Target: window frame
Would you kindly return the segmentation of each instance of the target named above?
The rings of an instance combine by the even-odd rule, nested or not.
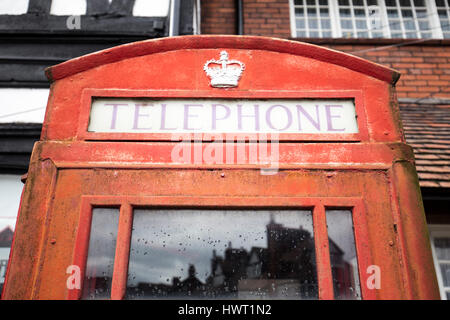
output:
[[[119,215],[119,223],[117,237],[110,300],[122,300],[125,296],[127,282],[129,257],[133,223],[133,208],[158,208],[183,209],[187,208],[208,209],[218,208],[267,210],[274,209],[310,209],[312,213],[315,244],[317,276],[319,291],[318,295],[320,300],[334,300],[334,292],[331,268],[326,217],[326,209],[333,208],[347,209],[352,211],[353,228],[357,258],[360,287],[362,299],[376,299],[376,294],[375,290],[368,289],[365,284],[369,275],[364,271],[373,263],[368,242],[368,227],[366,221],[366,210],[362,198],[354,197],[305,198],[301,197],[231,197],[209,196],[205,197],[191,196],[81,196],[81,209],[72,264],[80,267],[81,288],[67,289],[67,300],[77,300],[82,298],[83,286],[88,253],[93,207],[107,207],[120,208]]]
[[[440,271],[439,262],[440,261],[437,257],[436,251],[434,243],[434,239],[438,237],[450,237],[450,224],[431,224],[428,225],[430,241],[432,252],[433,259],[440,292],[441,300],[447,300],[446,292],[450,292],[450,287],[444,287],[442,276]]]
[[[425,6],[428,12],[430,26],[429,31],[431,31],[431,38],[422,38],[425,39],[444,39],[435,1],[425,1]],[[332,38],[343,38],[342,29],[340,24],[339,7],[338,0],[328,0],[328,4],[332,29]],[[384,0],[379,0],[380,15],[382,26],[379,31],[383,34],[383,38],[375,38],[369,37],[363,39],[393,39],[391,33],[390,25],[387,13],[387,9]],[[294,0],[289,0],[291,36],[294,38],[298,37],[297,32]],[[402,39],[412,39],[407,37],[402,22],[401,27]],[[413,11],[415,17],[414,4],[410,7]],[[351,37],[347,39],[357,39],[360,37]],[[354,8],[351,1],[349,7]],[[366,11],[368,10],[369,6],[364,6]],[[416,33],[421,33],[419,29]],[[415,25],[419,24],[416,20]],[[399,6],[399,0],[396,0]],[[403,21],[400,15],[400,21]],[[305,29],[309,27],[305,25]],[[314,37],[306,37],[310,39]],[[354,29],[357,31],[356,26]]]

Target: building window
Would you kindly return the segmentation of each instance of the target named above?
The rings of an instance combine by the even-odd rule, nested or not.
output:
[[[440,291],[441,299],[446,300],[450,300],[450,225],[430,225],[429,227],[431,244],[432,250],[439,287]]]
[[[437,0],[433,1],[417,0],[290,0],[291,12],[291,22],[292,36],[297,37],[322,38],[332,37],[337,38],[446,38],[450,38],[450,18],[449,0]]]
[[[312,1],[295,1],[295,25],[298,37],[316,37],[314,38],[322,37],[326,38],[332,36],[332,32],[328,0],[314,0]]]
[[[448,0],[436,0],[436,9],[438,14],[440,26],[442,30],[443,36],[443,38],[449,39],[450,37],[450,1]]]

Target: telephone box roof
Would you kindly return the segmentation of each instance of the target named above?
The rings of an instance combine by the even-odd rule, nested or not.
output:
[[[249,50],[262,50],[302,56],[337,65],[362,73],[394,85],[401,75],[395,70],[366,60],[349,54],[311,44],[296,41],[256,36],[203,35],[185,36],[163,38],[140,41],[111,48],[72,59],[46,69],[47,78],[52,82],[96,67],[130,58],[163,52],[187,49],[208,49],[221,48]]]

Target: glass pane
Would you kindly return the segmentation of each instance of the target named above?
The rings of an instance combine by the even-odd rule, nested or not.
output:
[[[364,6],[364,1],[362,0],[353,0],[353,5],[356,6]]]
[[[446,10],[438,10],[438,14],[441,19],[444,18],[448,17],[447,16],[447,14]]]
[[[315,17],[317,13],[315,8],[308,8],[307,10],[308,16],[313,17]]]
[[[450,291],[447,291],[446,294],[446,299],[449,300],[450,300]]]
[[[359,32],[357,33],[358,37],[359,38],[369,38],[369,36],[367,32]]]
[[[309,35],[310,37],[315,38],[319,38],[320,34],[319,36],[319,32],[315,31],[311,31]]]
[[[332,33],[328,31],[324,32],[323,33],[323,37],[326,38],[331,38],[332,37]]]
[[[127,299],[196,298],[218,299],[227,298],[250,299],[317,299],[318,295],[312,217],[311,210],[279,210],[275,211],[257,210],[157,210],[135,209],[134,214],[126,297]]]
[[[341,27],[344,29],[350,29],[351,31],[352,27],[352,21],[350,20],[341,20]]]
[[[365,17],[365,11],[360,9],[355,9],[357,10],[354,10],[355,17]]]
[[[297,30],[297,35],[295,36],[300,37],[301,37],[305,38],[306,36],[306,32],[303,30]]]
[[[339,0],[338,3],[340,6],[348,6],[349,4],[348,0]]]
[[[296,8],[295,11],[295,15],[298,16],[299,16],[303,17],[304,13],[303,8]]]
[[[332,271],[335,299],[361,299],[356,250],[353,228],[352,214],[350,210],[333,210],[327,209],[326,214],[327,226],[329,243],[330,257]]]
[[[414,5],[417,7],[424,7],[425,5],[424,0],[414,0]]]
[[[321,20],[321,25],[322,29],[331,29],[331,27],[330,20],[328,19],[325,19]]]
[[[437,259],[442,260],[450,260],[450,238],[446,237],[438,237],[434,239],[434,243]]]
[[[403,17],[406,18],[412,18],[413,16],[412,10],[401,10],[402,14]]]
[[[428,30],[429,28],[429,26],[428,21],[419,21],[419,26],[420,30]]]
[[[351,17],[351,13],[349,9],[341,9],[339,10],[341,18],[347,18]]]
[[[306,1],[308,5],[315,5],[316,3],[316,1],[314,0],[308,0]]]
[[[445,4],[444,0],[436,0],[436,5],[439,6],[445,6]]]
[[[367,28],[366,21],[364,20],[356,20],[356,28],[359,30],[366,30]]]
[[[396,7],[396,0],[385,0],[385,2],[386,6],[391,7]]]
[[[92,212],[92,218],[87,262],[86,267],[85,279],[83,283],[83,290],[82,299],[109,299],[111,294],[111,288],[116,244],[119,216],[119,209],[109,208],[94,208]]]
[[[401,7],[410,6],[411,4],[410,5],[410,0],[400,0],[400,5]]]
[[[400,23],[402,22],[398,21],[394,21],[390,23],[391,30],[401,30],[401,26]]]
[[[309,19],[308,22],[309,28],[312,29],[317,29],[318,27],[318,20],[316,19]]]
[[[450,263],[440,263],[440,266],[443,283],[444,287],[450,287]]]
[[[294,4],[297,5],[302,5],[303,4],[303,0],[294,0]]]
[[[299,28],[305,28],[305,20],[303,19],[296,19],[296,27]]]
[[[329,13],[328,9],[320,9],[320,16],[323,17],[329,17]]]
[[[423,18],[427,17],[427,11],[425,10],[416,10],[416,14],[418,18]]]
[[[404,24],[405,30],[415,30],[415,24],[413,20],[404,20]]]
[[[327,6],[328,4],[328,0],[319,0],[319,4],[322,5]]]
[[[372,34],[373,38],[382,38],[383,36],[383,34],[379,32],[373,32]]]
[[[387,10],[388,17],[391,18],[398,18],[398,11],[396,10]]]

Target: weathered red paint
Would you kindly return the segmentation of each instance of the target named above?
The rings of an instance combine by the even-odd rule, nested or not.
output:
[[[91,207],[97,205],[121,207],[111,299],[122,299],[125,291],[133,206],[208,207],[312,207],[318,266],[319,294],[320,299],[332,299],[333,295],[325,218],[325,207],[352,207],[362,293],[364,299],[438,299],[439,295],[428,240],[412,150],[404,141],[393,86],[399,75],[395,71],[349,55],[303,43],[257,37],[211,36],[189,36],[145,41],[110,49],[75,59],[49,69],[47,75],[53,81],[41,138],[34,148],[16,229],[16,234],[3,299],[78,299],[81,291],[66,289],[66,267],[76,263],[84,273],[90,231]],[[166,135],[138,134],[103,134],[87,132],[91,96],[138,97],[269,98],[355,97],[360,133],[351,135],[331,135],[323,137],[296,134],[281,136],[278,174],[266,176],[260,174],[258,164],[185,164],[171,162],[171,152],[176,144]],[[246,69],[237,88],[226,89],[211,88],[202,68],[205,61],[215,57],[224,48],[232,57],[246,63]],[[378,290],[370,290],[364,285],[368,275],[365,270],[374,263],[382,269],[382,287]]]

